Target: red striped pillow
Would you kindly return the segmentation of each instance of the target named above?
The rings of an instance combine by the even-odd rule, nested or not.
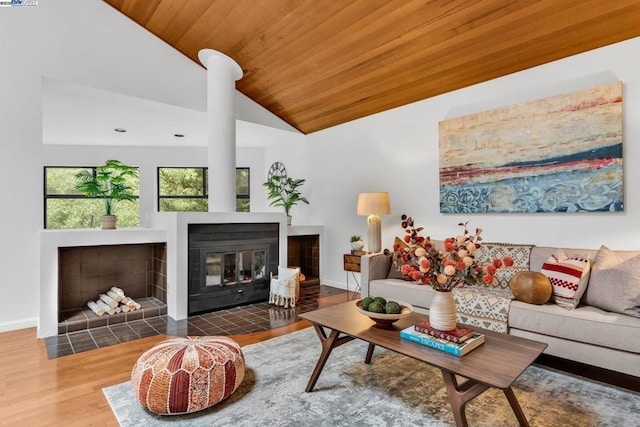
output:
[[[553,298],[556,304],[567,309],[572,309],[576,308],[587,287],[590,270],[590,263],[589,259],[580,257],[568,257],[563,250],[559,249],[556,253],[548,258],[542,267],[541,272],[550,279],[553,289]]]

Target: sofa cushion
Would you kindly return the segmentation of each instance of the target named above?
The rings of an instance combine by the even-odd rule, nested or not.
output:
[[[606,246],[602,246],[594,258],[590,280],[584,299],[584,303],[609,311],[633,316],[640,317],[640,255],[627,260],[622,259]]]
[[[521,271],[528,271],[530,268],[530,256],[533,245],[504,243],[482,243],[476,254],[476,259],[478,263],[485,264],[491,263],[495,259],[502,259],[509,256],[514,262],[512,266],[502,268],[496,272],[495,277],[498,282],[496,286],[503,289],[509,289],[509,283],[512,277],[517,273]]]
[[[389,299],[397,299],[408,302],[417,308],[428,309],[432,302],[435,292],[431,286],[418,284],[418,282],[413,282],[396,279],[381,279],[379,280],[373,280],[369,282],[368,296],[380,296]]]
[[[543,265],[541,271],[544,275],[548,277],[553,287],[553,299],[556,304],[566,309],[574,309],[579,304],[580,300],[586,289],[589,278],[590,266],[590,260],[580,257],[568,257],[562,249],[558,249],[555,254],[551,255]]]
[[[555,304],[534,305],[515,300],[511,304],[509,312],[509,328],[523,330],[580,342],[636,353],[640,353],[640,319],[608,312],[595,307],[581,305],[574,310],[566,310]]]

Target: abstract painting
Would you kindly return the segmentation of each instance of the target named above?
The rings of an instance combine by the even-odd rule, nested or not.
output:
[[[440,178],[440,212],[445,213],[520,213],[543,212],[611,212],[623,210],[622,112],[622,82],[617,82],[593,88],[439,122]]]

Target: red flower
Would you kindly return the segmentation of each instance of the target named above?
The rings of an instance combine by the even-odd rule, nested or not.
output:
[[[452,265],[450,266],[455,266],[456,264],[457,263],[450,259],[444,259],[443,264],[445,266]]]
[[[404,275],[408,275],[411,270],[411,269],[410,265],[406,264],[403,264],[401,267],[401,273]]]
[[[420,236],[418,236],[416,240],[419,243],[423,243],[425,239],[424,237]]]
[[[406,243],[410,243],[411,239],[411,236],[407,235],[404,236],[404,240]]]
[[[430,284],[430,279],[428,275],[426,275],[421,278],[421,283],[426,285],[429,284]]]
[[[487,274],[483,276],[482,280],[484,284],[488,285],[493,284],[494,280],[494,276],[490,274]]]
[[[501,268],[503,264],[502,260],[498,259],[494,259],[492,262],[494,268],[495,267],[497,269]]]
[[[514,265],[514,261],[510,256],[509,258],[508,256],[503,258],[503,262],[506,267],[510,267]]]
[[[417,281],[421,279],[422,278],[422,274],[418,271],[417,270],[413,270],[411,273],[411,278],[415,281]]]
[[[496,268],[492,265],[488,265],[486,268],[487,274],[493,276],[496,272]]]
[[[444,246],[444,250],[447,252],[452,252],[456,249],[455,244],[451,241],[445,241]]]
[[[461,259],[456,262],[456,269],[459,270],[463,270],[467,267],[464,261]]]

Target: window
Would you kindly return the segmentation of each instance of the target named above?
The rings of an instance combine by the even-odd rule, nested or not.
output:
[[[187,211],[206,212],[208,208],[208,168],[160,167],[158,171],[158,211],[162,212],[175,211]],[[236,168],[236,212],[250,212],[250,201],[249,168]]]
[[[95,167],[44,167],[44,227],[48,229],[77,228],[92,228],[100,226],[100,219],[104,212],[104,205],[102,200],[98,198],[90,198],[86,197],[75,189],[75,175],[82,170],[88,170],[95,173]],[[139,199],[132,202],[127,201],[118,203],[115,209],[115,213],[118,217],[118,227],[135,227],[139,225]],[[139,191],[139,179],[134,177],[129,184],[134,188],[137,194]]]

